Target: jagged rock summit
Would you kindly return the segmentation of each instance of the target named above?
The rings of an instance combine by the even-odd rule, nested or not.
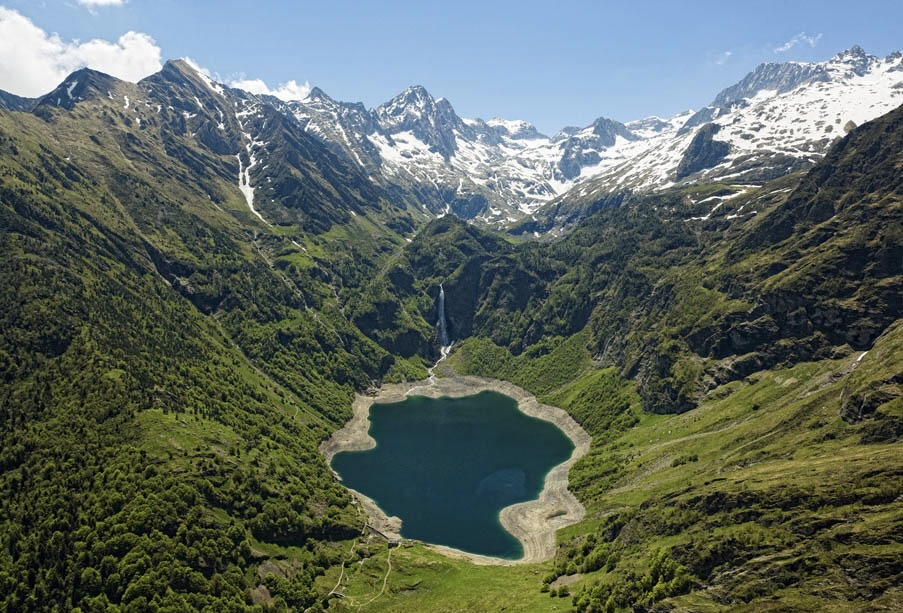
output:
[[[898,52],[882,58],[867,54],[860,46],[853,46],[823,63],[763,63],[736,84],[721,91],[710,105],[696,112],[673,118],[667,128],[654,119],[626,124],[643,138],[623,148],[623,160],[608,167],[532,215],[540,221],[530,227],[545,229],[560,227],[561,209],[586,211],[614,196],[668,189],[677,186],[720,182],[738,185],[754,185],[814,166],[834,143],[853,128],[890,111],[903,103],[903,54]]]
[[[275,180],[261,171],[276,166],[270,155],[275,149],[256,135],[254,126],[263,115],[294,135],[287,140],[316,158],[334,160],[344,177],[350,167],[359,182],[395,205],[427,218],[448,213],[494,227],[510,227],[528,220],[538,232],[562,227],[556,216],[563,207],[578,216],[631,194],[686,184],[718,182],[754,184],[814,165],[833,142],[853,128],[903,103],[903,53],[880,59],[855,46],[822,63],[765,63],[716,95],[711,105],[668,118],[652,117],[625,123],[601,116],[587,127],[566,127],[550,138],[523,120],[461,118],[446,98],[434,98],[424,86],[414,85],[372,110],[362,104],[337,101],[315,86],[303,100],[284,101],[219,85],[183,60],[171,61],[136,87],[87,68],[72,74],[53,91],[35,100],[0,92],[0,108],[24,112],[51,106],[71,110],[81,101],[99,97],[116,98],[139,126],[171,113],[181,128],[218,154],[232,154],[241,164],[243,193],[253,207],[255,187]],[[284,222],[306,206],[293,201],[302,192],[281,182],[282,190],[261,201],[262,218]],[[344,219],[337,212],[326,217]]]

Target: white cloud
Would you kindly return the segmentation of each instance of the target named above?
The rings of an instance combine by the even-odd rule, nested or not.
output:
[[[223,95],[223,90],[220,83],[222,80],[216,75],[206,68],[202,66],[196,61],[189,57],[183,57],[182,60],[189,64],[206,83],[209,88]]]
[[[196,71],[208,79],[213,80],[219,80],[210,70],[205,67],[201,66],[197,61],[190,57],[186,56],[181,58],[183,60],[187,63]]]
[[[299,84],[295,80],[291,80],[272,89],[261,79],[242,79],[230,81],[230,86],[236,88],[244,90],[248,92],[260,95],[272,95],[285,101],[298,100],[303,100],[309,95],[311,88],[310,83]]]
[[[91,8],[111,6],[120,6],[124,4],[126,0],[77,0],[79,5],[85,6]]]
[[[180,59],[187,63],[215,89],[219,87],[218,83],[225,83],[230,87],[240,89],[253,94],[273,96],[285,101],[304,100],[309,94],[312,88],[309,83],[299,84],[293,79],[274,88],[270,88],[263,79],[248,79],[243,77],[227,81],[200,64],[191,57],[184,57]]]
[[[262,80],[258,79],[240,79],[238,80],[233,80],[229,82],[230,87],[237,88],[255,94],[269,94],[270,90],[266,83]]]
[[[16,11],[0,7],[0,88],[22,96],[35,97],[47,93],[62,82],[69,73],[86,66],[121,79],[134,82],[161,69],[161,51],[152,38],[146,34],[132,31],[125,33],[115,42],[95,38],[82,44],[78,41],[65,42],[57,34],[49,34]]]
[[[97,39],[76,46],[73,55],[84,65],[128,81],[137,81],[161,69],[161,50],[148,34],[130,31],[120,37],[116,43]]]
[[[721,53],[715,58],[714,63],[719,66],[727,63],[734,52],[728,50]]]
[[[774,53],[784,53],[800,45],[808,44],[812,49],[817,45],[823,35],[820,33],[813,35],[809,35],[804,32],[801,32],[793,37],[782,45],[774,49]]]

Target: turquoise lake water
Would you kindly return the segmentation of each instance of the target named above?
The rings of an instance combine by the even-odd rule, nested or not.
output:
[[[518,410],[516,400],[495,392],[485,391],[470,397],[434,399],[415,395],[397,403],[373,404],[370,410],[370,434],[378,443],[374,449],[358,452],[340,452],[333,457],[332,466],[346,485],[372,498],[388,516],[396,515],[403,520],[402,533],[404,537],[452,547],[473,553],[510,559],[522,557],[521,543],[501,527],[498,517],[500,509],[515,503],[537,498],[549,470],[569,458],[575,446],[564,433],[551,423],[524,415]]]

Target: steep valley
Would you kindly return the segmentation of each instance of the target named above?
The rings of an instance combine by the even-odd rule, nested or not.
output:
[[[597,177],[598,192],[576,188],[519,218],[514,233],[500,234],[496,217],[466,198],[385,177],[405,172],[400,162],[374,179],[380,147],[403,147],[405,131],[442,142],[442,131],[412,121],[403,97],[378,109],[379,130],[346,108],[345,120],[384,138],[360,165],[330,135],[309,128],[338,108],[323,94],[312,111],[217,85],[179,60],[136,85],[80,70],[42,100],[5,99],[0,121],[0,609],[12,611],[287,611],[620,611],[879,611],[903,609],[903,119],[903,106],[861,124],[787,172],[761,171],[754,184],[730,180],[727,166],[684,167],[686,181],[616,198]],[[592,437],[589,452],[570,468],[569,488],[586,508],[585,519],[560,531],[554,558],[523,565],[477,565],[418,543],[396,549],[367,529],[367,514],[336,478],[317,447],[351,418],[354,399],[388,384],[426,379],[429,366],[438,378],[473,375],[506,381],[567,412]],[[456,129],[512,140],[537,136],[520,123],[459,123]],[[568,138],[630,145],[630,128],[600,122]],[[413,87],[407,94],[452,120],[449,108]],[[866,60],[885,69],[899,58]]]

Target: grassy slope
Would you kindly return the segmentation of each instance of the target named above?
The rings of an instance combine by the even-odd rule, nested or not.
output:
[[[840,397],[857,356],[842,360],[799,365],[789,369],[763,372],[744,383],[713,391],[714,398],[683,416],[649,417],[617,441],[629,450],[625,458],[625,478],[591,504],[598,514],[617,513],[625,525],[610,546],[623,552],[614,577],[642,576],[648,548],[662,547],[689,570],[701,591],[674,601],[712,610],[726,610],[751,601],[750,609],[767,609],[775,596],[785,609],[817,610],[824,607],[847,611],[854,601],[862,608],[900,602],[903,595],[893,587],[901,571],[897,562],[903,550],[898,538],[903,520],[900,479],[903,470],[898,443],[861,444],[863,426],[846,424],[839,416]],[[630,544],[630,530],[642,534],[642,550]],[[858,366],[861,374],[875,367],[865,358]],[[899,338],[882,341],[899,346]],[[592,579],[612,580],[603,574]]]
[[[72,115],[50,109],[42,118],[0,113],[0,202],[4,326],[0,335],[0,493],[0,609],[45,610],[52,602],[62,609],[113,610],[152,603],[173,610],[246,608],[256,602],[303,608],[317,602],[313,579],[339,560],[341,550],[330,543],[354,536],[363,521],[317,451],[317,443],[347,415],[352,391],[392,366],[388,356],[354,329],[342,316],[343,265],[356,274],[396,237],[375,235],[365,218],[325,237],[293,235],[310,245],[311,257],[284,236],[289,228],[246,228],[254,219],[232,184],[209,176],[202,186],[185,179],[190,173],[156,143],[152,125],[137,133],[112,103],[100,100],[97,110],[79,106]],[[100,115],[109,119],[91,140],[84,136]]]
[[[681,416],[643,415],[636,389],[590,357],[605,357],[611,330],[629,332],[617,356],[634,358],[652,348],[664,359],[666,385],[688,397],[706,392],[694,384],[715,359],[691,355],[685,343],[652,342],[716,324],[753,306],[726,282],[735,276],[750,291],[831,292],[831,262],[854,262],[863,248],[886,254],[880,282],[837,304],[870,339],[869,320],[899,281],[895,247],[899,202],[894,196],[848,209],[850,228],[876,211],[889,216],[879,232],[863,237],[823,218],[789,220],[814,224],[801,252],[790,242],[767,245],[766,264],[791,264],[763,283],[755,257],[736,257],[717,241],[738,235],[723,218],[702,226],[680,222],[689,193],[661,200],[665,218],[642,210],[626,211],[624,227],[606,226],[604,215],[546,254],[534,245],[518,251],[467,228],[452,228],[453,246],[492,251],[490,265],[444,266],[458,256],[423,243],[408,263],[391,257],[400,241],[376,213],[318,235],[258,223],[234,188],[231,158],[193,149],[189,134],[168,135],[215,169],[196,184],[184,163],[167,156],[151,121],[138,131],[117,104],[100,98],[98,115],[80,104],[71,115],[49,109],[41,120],[0,113],[4,230],[5,325],[0,354],[3,378],[1,484],[4,497],[0,579],[5,607],[37,611],[48,601],[91,609],[154,602],[176,609],[242,607],[259,602],[304,609],[334,587],[343,557],[350,563],[341,606],[415,610],[546,610],[555,607],[686,606],[690,608],[832,608],[851,601],[862,607],[899,606],[899,474],[899,332],[884,337],[850,374],[856,354],[763,370],[708,391],[697,410]],[[549,564],[511,568],[476,567],[414,547],[391,554],[375,545],[362,566],[348,552],[361,521],[315,451],[316,441],[347,416],[351,390],[381,376],[410,378],[422,372],[422,337],[431,335],[429,290],[442,280],[457,298],[477,274],[486,291],[478,313],[449,313],[466,329],[479,329],[518,354],[480,338],[463,342],[453,363],[462,369],[509,378],[570,411],[595,436],[591,454],[572,471],[574,487],[591,512],[585,522],[561,533],[561,554]],[[386,294],[386,317],[411,335],[383,337],[364,280],[379,271],[397,287],[420,280],[404,299]],[[354,319],[377,321],[367,332],[411,359],[398,360],[359,334]],[[724,213],[754,201],[773,211],[784,202],[771,193],[736,199]],[[578,598],[552,598],[542,585],[567,576]],[[841,413],[866,418],[853,426],[837,418]],[[585,313],[588,302],[619,306]],[[85,125],[96,127],[93,141],[84,140]]]
[[[684,223],[686,195],[664,196],[653,210],[602,213],[551,250],[572,263],[569,273],[555,279],[544,310],[567,312],[564,285],[599,302],[586,330],[571,337],[548,336],[516,355],[485,337],[460,342],[449,364],[460,371],[509,379],[571,412],[594,436],[591,454],[571,471],[572,486],[589,510],[588,520],[560,533],[562,547],[550,566],[484,571],[518,583],[531,576],[550,582],[567,577],[577,610],[659,609],[716,610],[876,610],[899,608],[903,525],[900,379],[903,334],[894,320],[899,310],[900,260],[894,238],[900,230],[899,155],[877,143],[898,138],[901,110],[849,139],[811,176],[790,178],[733,200],[709,223]],[[474,590],[455,578],[447,590],[394,583],[389,574],[386,608],[492,610],[504,601],[511,610],[543,610],[551,601],[486,586],[482,598],[455,609],[454,589]],[[698,407],[682,415],[643,414],[634,386],[645,392],[642,367],[597,368],[611,363],[608,338],[614,355],[632,360],[659,355],[665,368],[656,377]],[[880,172],[869,174],[857,157],[862,150],[878,152]],[[649,239],[638,246],[624,243],[623,229],[622,222]],[[760,215],[729,224],[726,215],[755,206]],[[435,573],[425,564],[414,580],[433,581]],[[850,349],[875,344],[867,355]],[[636,376],[632,384],[618,375]]]
[[[761,372],[712,391],[696,410],[680,415],[643,415],[634,396],[632,412],[639,420],[633,427],[614,427],[614,433],[594,439],[592,461],[574,468],[575,490],[588,506],[587,520],[560,533],[561,548],[556,559],[546,564],[517,567],[477,567],[436,555],[420,547],[392,551],[393,568],[386,580],[386,548],[378,545],[365,564],[351,564],[341,591],[354,599],[335,603],[339,610],[355,610],[354,605],[376,598],[366,610],[453,611],[545,611],[579,604],[583,610],[605,610],[606,600],[614,610],[637,604],[696,611],[771,610],[820,611],[885,610],[903,607],[903,593],[898,586],[903,548],[899,536],[903,531],[903,459],[898,441],[863,443],[871,423],[849,424],[840,418],[840,405],[852,388],[885,381],[889,372],[899,372],[903,345],[903,326],[898,326],[866,354]],[[584,378],[544,399],[574,409],[581,391],[596,388],[612,371],[589,371]],[[568,599],[552,598],[542,585],[562,575],[570,581]],[[653,576],[657,556],[672,560],[679,571]],[[669,600],[666,585],[682,573],[686,580]],[[880,411],[899,416],[902,407],[898,398]],[[616,469],[606,476],[602,459],[612,460]],[[580,485],[581,470],[589,472],[586,486]]]

